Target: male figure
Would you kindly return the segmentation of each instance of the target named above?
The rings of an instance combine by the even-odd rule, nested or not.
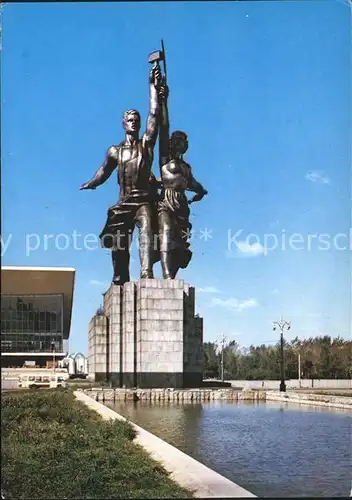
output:
[[[155,179],[151,171],[153,159],[153,152],[157,136],[158,128],[159,103],[157,90],[160,80],[160,67],[156,64],[151,70],[149,80],[149,113],[147,121],[146,131],[141,139],[139,139],[139,132],[141,124],[140,113],[135,110],[124,111],[122,123],[126,133],[125,140],[118,145],[113,145],[108,149],[105,161],[90,181],[82,185],[80,189],[94,189],[106,181],[116,168],[118,172],[118,182],[120,186],[119,200],[117,204],[109,208],[106,223],[100,235],[102,247],[111,249],[114,272],[113,283],[121,285],[130,280],[129,268],[131,239],[135,225],[139,230],[140,278],[153,278],[153,264],[158,260],[154,247],[154,205],[156,192],[155,185]]]
[[[188,137],[183,131],[175,131],[169,138],[169,121],[167,101],[169,91],[164,80],[159,90],[159,97],[161,101],[161,107],[159,141],[159,161],[161,180],[163,185],[162,198],[158,205],[158,216],[160,247],[160,255],[164,279],[174,279],[180,268],[186,268],[192,257],[188,240],[190,236],[191,225],[189,221],[190,210],[188,205],[193,202],[201,200],[207,192],[204,188],[193,176],[191,166],[183,160],[183,154],[188,150]],[[189,202],[185,194],[186,190],[197,193]]]

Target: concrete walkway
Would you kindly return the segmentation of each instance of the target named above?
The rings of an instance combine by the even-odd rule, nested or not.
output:
[[[130,422],[137,432],[135,443],[141,446],[170,473],[170,477],[180,485],[192,491],[195,497],[202,498],[228,498],[249,497],[256,498],[253,494],[207,467],[176,448],[151,433],[131,422]],[[124,417],[100,403],[92,399],[81,391],[74,391],[76,398],[84,403],[90,408],[98,412],[105,420],[114,419],[118,419],[126,421]]]
[[[266,399],[268,402],[273,401],[277,401],[289,403],[300,404],[314,406],[318,406],[330,408],[338,408],[346,410],[352,410],[352,398],[343,396],[344,397],[339,397],[328,395],[297,393],[289,391],[285,393],[280,392],[266,391]]]

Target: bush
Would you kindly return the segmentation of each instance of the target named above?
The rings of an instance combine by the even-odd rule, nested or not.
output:
[[[71,391],[43,391],[32,393],[7,393],[2,395],[2,486],[7,500],[16,499],[53,499],[156,498],[183,498],[192,496],[189,492],[181,488],[168,477],[166,471],[143,450],[134,444],[135,430],[128,422],[118,420],[105,421],[96,413],[77,400]]]

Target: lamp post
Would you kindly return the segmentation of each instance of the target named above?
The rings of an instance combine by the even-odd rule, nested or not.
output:
[[[53,370],[55,374],[55,344],[54,339],[51,343],[51,345],[53,356]]]
[[[301,388],[301,355],[302,354],[298,353],[298,376],[299,384],[299,388]]]
[[[284,339],[283,334],[285,330],[290,330],[291,326],[290,322],[282,319],[281,317],[279,321],[274,321],[273,324],[273,331],[275,331],[278,327],[280,331],[280,379],[281,377],[280,386],[280,392],[286,392],[286,388],[284,370]]]
[[[219,348],[219,344],[221,344],[221,379],[223,383],[224,381],[224,346],[227,339],[226,338],[224,334],[223,334],[220,341],[216,341],[215,343],[217,346],[217,348]]]

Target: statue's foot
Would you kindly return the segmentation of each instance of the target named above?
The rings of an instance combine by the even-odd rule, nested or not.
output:
[[[154,275],[152,271],[146,271],[142,273],[141,274],[140,279],[154,279]]]
[[[125,285],[123,284],[127,282],[130,280],[124,280],[120,278],[113,278],[112,283],[114,285]]]

